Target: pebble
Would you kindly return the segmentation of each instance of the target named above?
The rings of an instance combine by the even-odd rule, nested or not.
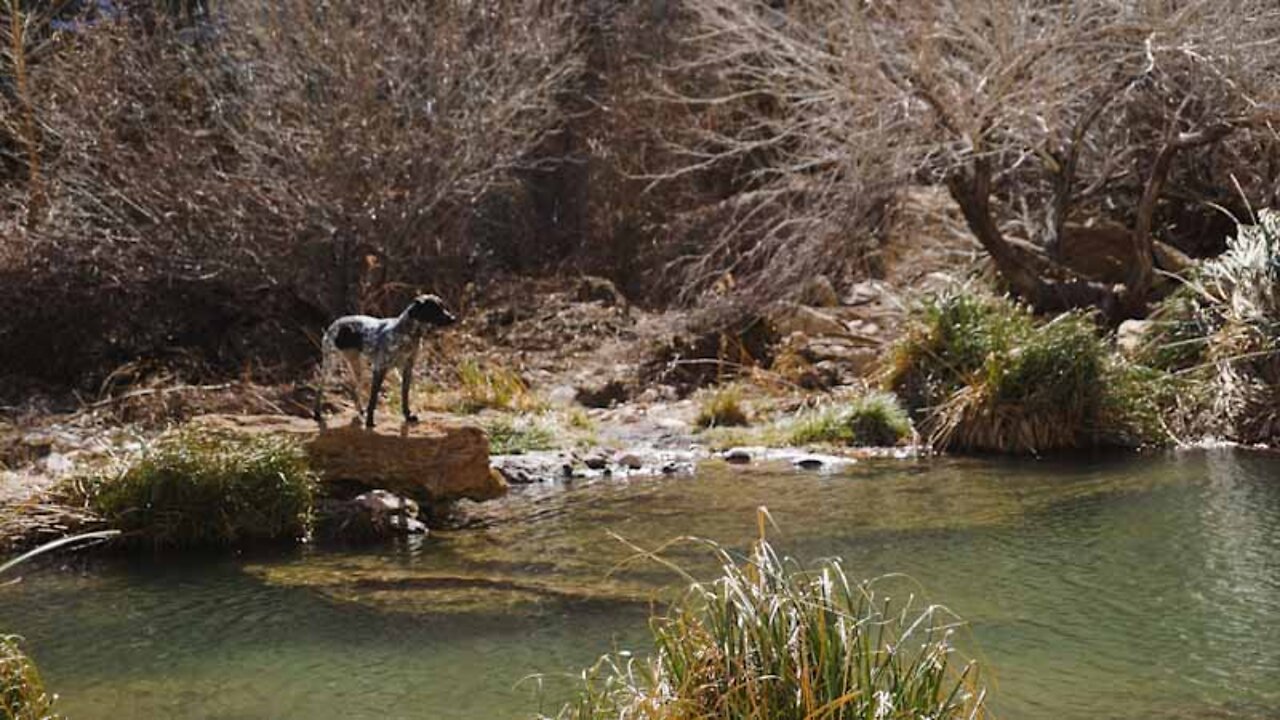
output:
[[[632,470],[638,470],[643,468],[644,464],[642,459],[637,455],[633,453],[627,453],[618,458],[618,463]]]

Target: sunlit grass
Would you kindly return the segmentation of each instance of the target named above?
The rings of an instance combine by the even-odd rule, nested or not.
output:
[[[823,444],[884,447],[896,445],[912,435],[911,420],[892,394],[881,392],[870,392],[847,400],[841,400],[826,404],[822,408],[805,413],[792,422],[788,439],[791,445]]]
[[[729,720],[781,720],[867,718],[985,718],[985,689],[980,685],[976,664],[959,659],[951,643],[957,620],[940,606],[919,606],[909,597],[895,601],[876,592],[875,582],[853,580],[838,560],[828,560],[809,567],[779,555],[762,539],[747,559],[738,559],[722,547],[715,550],[721,565],[720,577],[710,582],[693,582],[684,599],[651,623],[654,647],[646,658],[622,652],[606,655],[582,674],[582,690],[556,717],[560,720],[683,720],[702,717]]]
[[[265,436],[252,437],[203,429],[188,428],[163,436],[135,456],[121,457],[104,467],[69,480],[65,490],[70,497],[85,504],[112,527],[122,531],[122,540],[160,547],[225,546],[261,541],[298,539],[306,535],[316,480],[299,445],[288,438]]]
[[[925,303],[892,354],[887,382],[915,414],[924,435],[933,446],[943,449],[1030,453],[1100,444],[1136,444],[1164,442],[1167,438],[1158,421],[1159,404],[1169,397],[1163,373],[1131,365],[1109,349],[1090,316],[1075,311],[1041,323],[1024,306],[962,287]]]
[[[526,416],[515,418],[502,416],[494,418],[484,423],[484,428],[489,438],[490,453],[496,455],[519,454],[530,452],[556,449],[558,447],[555,429],[536,416]]]
[[[535,412],[545,409],[546,403],[534,393],[516,371],[502,365],[468,359],[459,363],[451,379],[443,384],[420,384],[414,388],[413,409],[460,414],[475,414],[487,410],[514,412]],[[397,414],[401,411],[399,392],[390,394],[388,407]]]

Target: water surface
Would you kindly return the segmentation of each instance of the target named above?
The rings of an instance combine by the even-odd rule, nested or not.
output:
[[[911,586],[967,619],[1000,717],[1060,720],[1167,717],[1263,718],[1280,716],[1280,459],[1243,453],[1215,452],[1069,461],[892,461],[861,464],[838,476],[709,466],[696,477],[604,481],[526,488],[501,501],[462,509],[457,528],[421,542],[347,552],[308,549],[275,556],[202,557],[40,568],[0,592],[0,630],[22,634],[71,718],[527,718],[564,696],[567,676],[613,648],[646,649],[648,607],[676,593],[677,579],[613,537],[650,549],[681,535],[698,535],[744,549],[756,533],[756,507],[767,505],[778,527],[769,531],[776,547],[803,558],[840,555],[857,576],[907,573]],[[665,555],[701,574],[710,571],[706,552],[692,543],[669,547]]]

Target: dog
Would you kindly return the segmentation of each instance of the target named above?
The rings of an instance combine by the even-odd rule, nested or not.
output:
[[[438,296],[427,294],[418,296],[395,318],[378,318],[362,315],[342,316],[329,325],[322,339],[321,375],[312,417],[323,427],[322,407],[325,383],[330,377],[339,354],[345,357],[355,376],[353,395],[357,408],[361,405],[359,388],[363,383],[363,358],[369,359],[372,375],[369,398],[365,415],[365,428],[374,428],[374,415],[385,374],[394,367],[401,373],[401,396],[404,419],[407,424],[416,423],[419,418],[410,411],[410,391],[420,338],[428,329],[448,327],[458,321]]]

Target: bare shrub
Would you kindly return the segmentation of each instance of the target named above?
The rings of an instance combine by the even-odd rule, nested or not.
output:
[[[22,338],[7,366],[47,371],[40,358],[60,355],[70,343],[80,344],[73,363],[47,374],[59,379],[127,360],[165,355],[180,347],[226,368],[262,352],[286,360],[306,349],[298,324],[343,310],[379,311],[424,286],[457,292],[468,269],[510,245],[532,247],[525,221],[525,174],[556,162],[542,145],[563,128],[560,95],[577,81],[581,68],[571,4],[552,0],[306,3],[230,3],[192,32],[163,23],[106,22],[64,39],[64,46],[31,69],[30,94],[44,131],[49,217],[36,228],[6,226],[1,271],[6,285],[0,303]],[[13,211],[27,202],[22,182],[9,181],[0,194],[0,204]],[[253,353],[230,338],[256,333]],[[60,346],[47,336],[67,333]]]
[[[835,0],[789,3],[686,0],[693,58],[684,65],[700,82],[668,89],[667,98],[701,114],[702,124],[673,141],[685,163],[656,177],[669,179],[731,166],[747,181],[721,207],[731,207],[714,243],[687,253],[698,277],[753,267],[771,287],[784,287],[791,276],[821,271],[851,253],[849,243],[871,228],[881,189],[907,180],[944,182],[1009,287],[1042,310],[1096,305],[1114,317],[1143,314],[1154,275],[1157,237],[1179,240],[1177,223],[1205,213],[1209,202],[1223,201],[1236,183],[1251,202],[1267,201],[1279,190],[1270,168],[1278,160],[1275,38],[1280,36],[1280,10],[1262,0],[1177,5],[1027,1],[869,4]],[[1123,290],[1069,271],[1060,258],[1071,225],[1100,221],[1121,225],[1127,242]]]

